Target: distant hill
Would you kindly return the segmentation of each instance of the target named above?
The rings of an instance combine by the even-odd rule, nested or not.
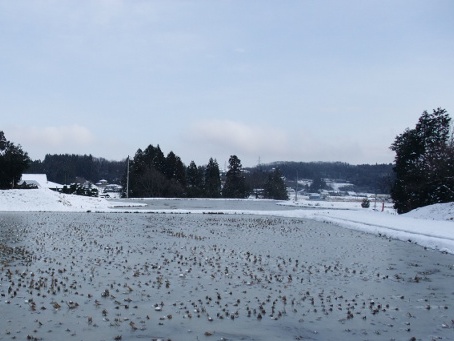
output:
[[[348,190],[372,193],[389,194],[390,186],[393,176],[392,164],[379,164],[371,165],[367,164],[359,165],[353,165],[342,162],[297,162],[280,161],[267,164],[263,164],[247,169],[250,173],[259,172],[267,172],[275,168],[279,168],[282,174],[286,177],[287,185],[293,187],[295,186],[296,179],[311,179],[313,180],[318,178],[335,180],[337,182],[347,182],[353,184]]]

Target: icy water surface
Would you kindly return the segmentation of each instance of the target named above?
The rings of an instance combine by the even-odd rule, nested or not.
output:
[[[177,209],[186,210],[207,211],[230,210],[248,210],[269,211],[290,210],[294,210],[295,207],[283,205],[277,205],[283,201],[271,200],[260,200],[238,199],[198,199],[200,198],[188,199],[171,198],[165,199],[161,198],[139,199],[134,198],[130,199],[111,199],[114,203],[123,202],[127,203],[136,202],[140,204],[147,204],[143,207],[135,207],[130,210],[173,210]],[[317,208],[318,206],[316,201],[314,201],[312,208]]]
[[[454,256],[424,249],[413,244],[391,240],[309,220],[260,216],[208,214],[42,213],[0,213],[0,255],[1,267],[0,340],[323,340],[454,340]]]

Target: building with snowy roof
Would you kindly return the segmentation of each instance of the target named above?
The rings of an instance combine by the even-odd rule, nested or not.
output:
[[[29,185],[34,185],[38,187],[39,188],[48,188],[53,190],[57,190],[63,188],[63,185],[49,181],[47,179],[47,175],[45,174],[22,174],[22,176],[21,180],[18,184],[23,184],[23,181],[24,182]]]

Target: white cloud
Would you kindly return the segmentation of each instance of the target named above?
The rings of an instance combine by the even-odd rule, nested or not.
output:
[[[215,120],[206,120],[195,122],[190,129],[189,133],[190,139],[195,141],[201,144],[210,146],[212,149],[219,148],[223,150],[230,148],[230,150],[235,151],[258,155],[264,153],[271,153],[273,154],[283,152],[288,148],[288,140],[286,134],[278,129],[256,125],[249,125],[239,122],[228,120]]]
[[[47,153],[73,153],[83,150],[95,142],[95,137],[89,128],[76,124],[63,126],[49,126],[45,127],[33,126],[17,126],[9,129],[7,138],[14,143],[22,145],[26,151],[33,155],[35,151],[43,152],[43,149]]]
[[[24,134],[24,139],[26,140],[51,146],[58,146],[64,144],[72,144],[81,146],[85,146],[90,144],[94,141],[94,137],[89,129],[79,125],[76,124],[68,126],[52,126],[40,128],[41,127],[26,127],[21,129]]]
[[[299,161],[303,162],[322,161],[341,161],[355,164],[360,163],[391,162],[392,156],[387,149],[381,150],[378,142],[366,140],[359,142],[352,137],[338,133],[327,134],[323,129],[312,130],[305,127],[297,127],[288,132],[272,127],[266,127],[260,124],[254,125],[231,120],[221,120],[213,119],[194,122],[187,131],[185,138],[185,145],[182,149],[192,158],[197,154],[205,154],[200,161],[205,162],[210,157],[216,157],[221,163],[228,159],[229,155],[236,155],[241,159],[244,166],[251,166],[256,165],[258,159],[265,163],[275,161]]]

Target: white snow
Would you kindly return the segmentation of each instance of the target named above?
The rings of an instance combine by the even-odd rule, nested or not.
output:
[[[295,210],[257,211],[234,211],[228,210],[218,211],[224,213],[273,215],[300,218],[306,218],[331,223],[347,228],[359,230],[389,238],[393,238],[418,244],[422,246],[454,254],[454,203],[438,204],[417,209],[404,215],[397,215],[388,203],[381,212],[382,205],[378,202],[375,210],[373,202],[368,210],[361,208],[360,202],[308,201],[303,199],[295,203],[294,201],[278,202],[281,204],[294,206]],[[0,211],[14,211],[18,212],[31,211],[44,211],[49,212],[60,211],[84,212],[88,211],[109,212],[124,210],[124,207],[145,206],[142,204],[109,201],[105,199],[62,194],[46,189],[32,189],[30,190],[10,190],[0,191]],[[182,210],[164,210],[168,212],[182,212]],[[183,212],[201,213],[200,210],[187,211]],[[145,209],[140,212],[147,212]]]
[[[89,197],[74,195],[62,194],[43,187],[38,189],[16,190],[4,190],[0,191],[0,211],[16,211],[20,212],[29,211],[41,211],[52,212],[71,211],[75,212],[96,211],[108,211],[112,208],[119,205],[102,198]],[[125,206],[123,202],[120,206]]]

